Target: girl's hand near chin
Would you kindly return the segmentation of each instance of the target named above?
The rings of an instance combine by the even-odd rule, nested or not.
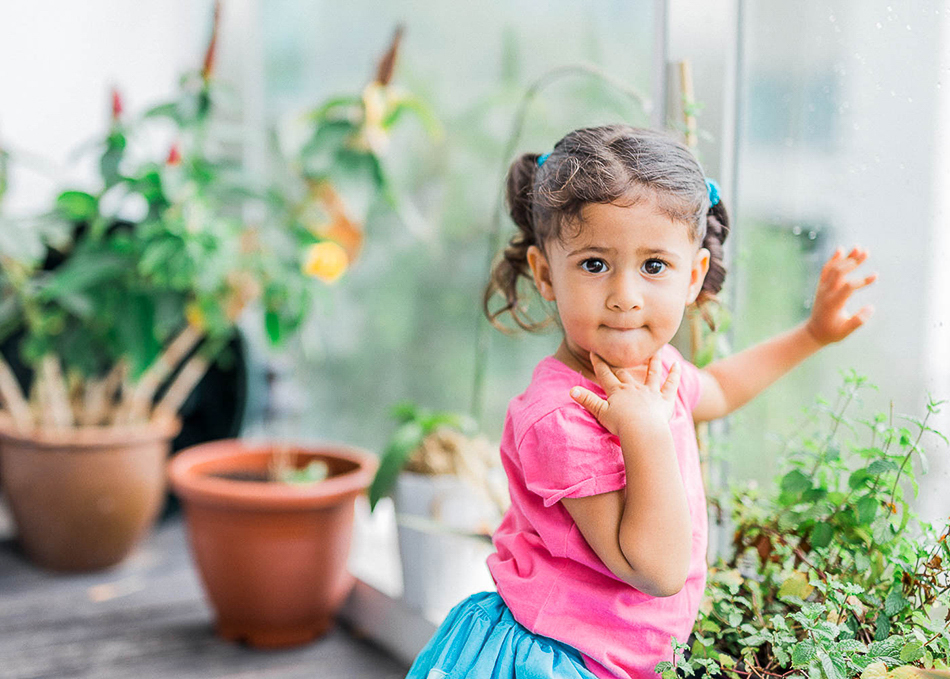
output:
[[[846,257],[839,247],[824,266],[819,281],[811,314],[806,326],[809,333],[819,344],[824,345],[843,340],[870,318],[874,310],[871,305],[866,305],[853,315],[844,308],[852,293],[873,283],[877,278],[877,274],[873,273],[862,278],[848,278],[848,275],[864,262],[868,256],[867,250],[855,247]]]
[[[674,363],[666,379],[662,380],[662,366],[659,358],[656,354],[649,359],[645,377],[640,379],[627,369],[611,367],[595,354],[591,352],[591,361],[598,382],[607,394],[606,401],[583,387],[571,388],[571,397],[590,412],[608,431],[620,437],[622,428],[629,427],[644,429],[659,425],[666,427],[672,415],[681,373],[680,363]]]

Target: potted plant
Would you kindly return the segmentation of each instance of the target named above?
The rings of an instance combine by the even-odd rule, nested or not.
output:
[[[490,536],[508,505],[506,482],[500,468],[497,448],[477,434],[473,420],[457,413],[424,409],[409,402],[394,407],[393,415],[399,424],[380,458],[380,464],[370,489],[370,504],[373,509],[382,497],[392,495],[396,512],[399,549],[403,575],[403,601],[411,608],[439,619],[468,594],[492,585],[485,563],[490,545]]]
[[[216,615],[216,628],[220,636],[260,647],[295,646],[325,634],[355,581],[346,567],[352,531],[355,498],[368,487],[376,467],[376,456],[358,449],[337,444],[318,444],[306,446],[251,445],[238,440],[224,440],[197,445],[181,452],[169,462],[169,478],[185,509],[190,544],[203,584]]]
[[[219,10],[216,5],[213,34],[200,71],[184,76],[178,97],[129,122],[118,93],[113,95],[112,125],[100,148],[101,187],[94,191],[62,191],[50,212],[28,223],[2,225],[40,238],[40,246],[0,256],[0,341],[17,335],[16,350],[31,374],[19,379],[0,358],[0,480],[26,554],[40,565],[61,571],[106,568],[122,559],[151,524],[164,499],[165,463],[180,407],[228,343],[245,308],[260,307],[268,339],[277,345],[302,324],[312,307],[314,281],[335,282],[359,250],[363,214],[350,208],[346,192],[335,188],[343,177],[369,195],[393,200],[377,151],[402,107],[417,105],[414,99],[388,90],[399,35],[363,97],[334,100],[318,108],[312,116],[312,137],[295,158],[271,184],[246,175],[228,153],[229,127],[216,113],[228,94],[213,78]],[[154,138],[171,132],[167,145],[156,157]]]
[[[867,381],[853,373],[847,375],[835,406],[820,400],[797,437],[786,442],[782,456],[788,467],[777,480],[776,493],[765,494],[751,487],[732,490],[731,512],[735,530],[734,553],[711,567],[706,595],[689,645],[674,641],[676,663],[661,663],[656,669],[664,676],[789,677],[833,679],[946,676],[950,657],[950,578],[946,565],[950,555],[947,525],[938,530],[911,511],[906,493],[918,494],[914,463],[926,470],[925,437],[948,440],[929,425],[941,404],[930,400],[923,419],[881,414],[865,419],[850,413]]]

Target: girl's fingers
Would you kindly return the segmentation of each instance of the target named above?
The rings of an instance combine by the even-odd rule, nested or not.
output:
[[[874,306],[868,305],[861,308],[856,314],[846,321],[842,329],[845,337],[865,323],[874,313]]]
[[[867,286],[877,280],[878,274],[875,272],[861,279],[850,281],[847,284],[852,292]]]
[[[600,421],[602,416],[605,412],[608,405],[608,402],[585,388],[578,386],[574,386],[570,391],[570,395],[573,400],[582,406],[596,418]]]
[[[590,354],[592,366],[599,383],[604,390],[608,391],[620,385],[621,383],[608,364],[602,360],[599,356],[592,352]]]
[[[672,400],[675,396],[677,392],[681,376],[681,367],[679,362],[675,362],[672,366],[668,375],[660,391],[662,396],[667,400]]]
[[[652,389],[659,390],[661,382],[661,370],[662,366],[658,357],[655,353],[648,361],[647,366],[647,373],[644,384]]]

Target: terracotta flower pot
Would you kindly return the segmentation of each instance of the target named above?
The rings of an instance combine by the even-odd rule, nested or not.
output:
[[[153,524],[165,498],[165,464],[173,438],[181,427],[176,420],[139,426],[91,427],[18,431],[7,418],[0,420],[0,479],[17,528],[19,540],[27,556],[38,565],[49,569],[67,571],[88,571],[106,568],[120,562]]]
[[[355,581],[346,568],[351,540],[355,498],[368,487],[376,470],[377,458],[368,452],[334,443],[294,449],[298,467],[317,459],[327,462],[330,477],[316,484],[298,485],[239,479],[265,474],[272,459],[272,447],[247,444],[239,440],[225,440],[197,445],[181,452],[168,464],[169,478],[184,507],[192,551],[206,591],[217,616],[216,629],[221,636],[260,647],[292,646],[305,643],[325,634]]]

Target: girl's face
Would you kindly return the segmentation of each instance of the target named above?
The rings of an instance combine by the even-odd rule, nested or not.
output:
[[[593,351],[611,366],[629,368],[641,365],[674,336],[682,320],[686,306],[696,300],[709,266],[709,252],[690,241],[688,224],[674,221],[659,212],[653,200],[643,200],[629,207],[612,204],[589,204],[581,212],[582,227],[579,234],[564,241],[552,241],[546,245],[546,254],[533,245],[527,254],[536,285],[543,298],[556,303],[565,338],[557,355],[561,360],[591,377],[593,373],[589,355]]]

